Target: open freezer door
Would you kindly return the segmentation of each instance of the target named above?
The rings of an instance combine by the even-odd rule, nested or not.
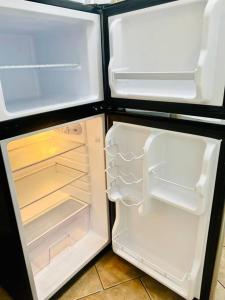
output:
[[[109,36],[109,66],[108,71],[111,100],[133,99],[126,102],[129,107],[134,100],[147,100],[151,102],[168,102],[216,106],[223,106],[225,79],[225,60],[224,56],[225,44],[224,32],[225,28],[225,2],[221,0],[195,0],[165,1],[135,1],[124,1],[126,2],[105,9],[105,14],[108,18]],[[136,101],[137,107],[144,101]],[[149,109],[154,106],[149,104]]]
[[[203,284],[203,271],[206,267],[205,260],[207,240],[209,234],[209,225],[212,220],[212,205],[217,205],[214,192],[218,165],[218,161],[221,145],[221,140],[216,134],[213,136],[207,132],[197,130],[197,123],[190,129],[178,125],[170,124],[171,120],[165,121],[157,121],[135,117],[123,116],[113,115],[110,122],[111,126],[106,136],[107,180],[107,188],[109,200],[116,203],[116,215],[112,237],[112,243],[114,252],[128,261],[187,300],[198,299],[209,299],[207,295],[202,296],[206,289],[202,290]],[[209,279],[210,272],[206,275]]]

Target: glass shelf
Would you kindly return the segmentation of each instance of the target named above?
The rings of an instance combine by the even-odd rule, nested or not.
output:
[[[84,145],[84,144],[73,141],[62,139],[63,138],[58,139],[55,137],[51,137],[51,138],[33,143],[24,147],[16,148],[9,151],[9,158],[11,163],[12,171],[17,171],[24,168],[49,159],[59,155],[64,154],[70,151],[78,148]]]
[[[18,197],[20,208],[23,208],[51,194],[52,193],[57,191],[73,182],[79,178],[86,175],[86,173],[67,167],[58,164],[54,164],[54,165],[44,168],[33,173],[16,180],[15,182],[17,195]]]
[[[88,208],[88,204],[85,203],[71,198],[58,205],[47,212],[26,225],[25,226],[25,233],[28,246],[29,245],[37,240],[64,222],[77,214],[84,209]]]

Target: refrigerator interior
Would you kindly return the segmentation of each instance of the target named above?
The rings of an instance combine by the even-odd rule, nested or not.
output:
[[[24,244],[24,252],[28,258],[27,269],[31,267],[38,300],[47,299],[72,277],[108,243],[108,209],[105,192],[104,159],[104,118],[100,116],[77,122],[69,123],[59,127],[28,135],[7,141],[4,148],[9,161],[9,178],[14,199],[15,210],[18,214],[18,224],[21,231],[21,238]]]
[[[209,138],[164,130],[114,122],[106,138],[107,176],[107,188],[109,199],[116,203],[116,219],[113,229],[112,241],[113,249],[116,253],[180,295],[186,299],[191,300],[195,297],[199,298],[203,266],[215,181],[220,145],[220,141]]]
[[[181,0],[113,16],[109,18],[110,59],[109,70],[109,78],[112,97],[131,99],[136,99],[191,103],[222,106],[223,101],[225,78],[225,62],[223,54],[225,50],[225,40],[223,32],[225,28],[225,0]]]
[[[1,44],[0,53],[0,100],[1,104],[0,119],[6,119],[34,113],[92,102],[102,100],[101,75],[101,57],[100,24],[98,15],[24,1],[3,1],[0,1],[0,40]]]

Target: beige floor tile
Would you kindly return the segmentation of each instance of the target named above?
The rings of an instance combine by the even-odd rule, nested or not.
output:
[[[103,290],[100,280],[95,267],[93,266],[76,281],[59,299],[62,300],[73,300],[81,298],[100,291]]]
[[[150,299],[147,293],[139,279],[134,279],[114,287],[108,289],[96,294],[84,298],[81,300],[148,300]]]
[[[220,264],[219,271],[218,280],[224,287],[225,285],[225,248],[224,246],[222,253]]]
[[[141,280],[142,282],[149,294],[151,299],[154,300],[183,300],[183,298],[179,296],[172,291],[170,290],[166,287],[162,285],[158,282],[152,278],[148,276],[145,276],[141,278]]]
[[[96,263],[96,267],[102,282],[104,288],[108,288],[116,285],[120,283],[128,281],[128,280],[137,278],[143,275],[143,273],[139,270],[118,256],[116,255],[111,251],[109,251]]]
[[[225,288],[219,283],[218,282],[216,289],[215,296],[214,300],[224,300],[225,298]]]
[[[4,289],[0,287],[0,300],[12,300],[12,298],[8,295]]]

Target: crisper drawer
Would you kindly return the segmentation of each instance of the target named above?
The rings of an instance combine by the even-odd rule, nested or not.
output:
[[[89,207],[86,203],[76,200],[71,197],[51,210],[42,215],[26,225],[24,227],[32,268],[35,274],[41,270],[49,264],[53,258],[69,247],[70,247],[80,240],[84,236],[85,236],[89,229]]]

